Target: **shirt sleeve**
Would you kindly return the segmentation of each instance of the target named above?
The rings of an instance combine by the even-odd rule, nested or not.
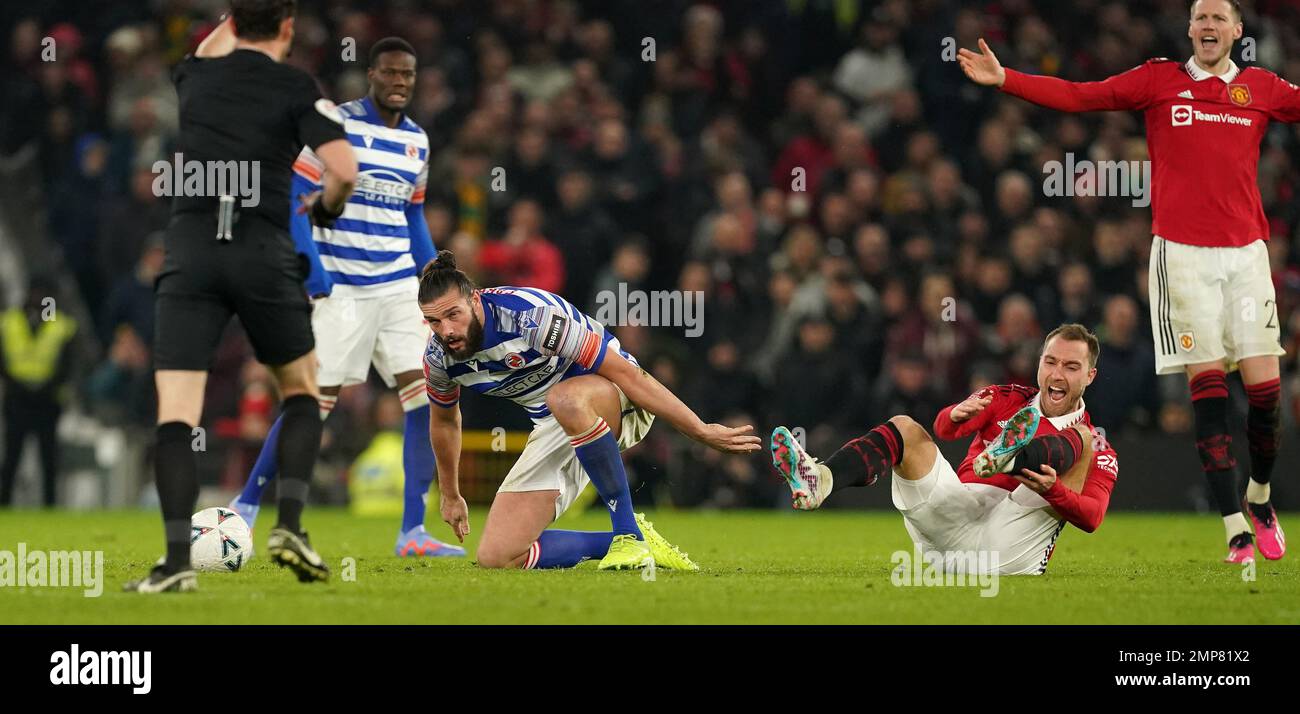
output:
[[[426,149],[426,159],[421,168],[417,176],[410,202],[413,205],[421,205],[425,203],[429,168],[429,153]]]
[[[1080,112],[1102,110],[1136,110],[1146,108],[1152,97],[1151,85],[1154,74],[1152,64],[1148,62],[1123,73],[1098,82],[1073,82],[1053,77],[1031,75],[1011,69],[1005,69],[1006,78],[1001,91],[1051,109],[1070,112]]]
[[[963,422],[959,423],[952,422],[951,412],[958,404],[953,404],[946,407],[936,416],[933,426],[933,430],[936,436],[944,440],[956,440],[979,432],[987,424],[990,417],[994,412],[999,402],[999,394],[996,387],[990,386],[972,394],[966,398],[977,397],[993,397],[993,401],[977,414]]]
[[[331,278],[322,265],[315,240],[314,229],[307,214],[298,210],[301,205],[299,196],[315,190],[317,186],[308,179],[295,172],[291,178],[290,209],[289,223],[291,236],[298,252],[306,257],[309,265],[309,275],[304,283],[309,297],[327,296],[331,294],[333,285]]]
[[[436,258],[436,248],[429,233],[424,213],[424,208],[428,171],[428,163],[427,158],[418,175],[412,195],[405,212],[410,242],[410,250],[418,272],[431,261]]]
[[[197,63],[203,61],[203,58],[199,58],[192,54],[188,54],[178,63],[171,69],[171,78],[173,83],[179,87],[182,81],[186,79]]]
[[[1081,493],[1076,493],[1065,486],[1062,480],[1058,478],[1051,488],[1043,496],[1056,512],[1068,522],[1088,533],[1094,532],[1100,526],[1108,507],[1109,499],[1117,479],[1118,469],[1117,453],[1108,448],[1094,452],[1093,461]]]
[[[343,115],[335,104],[322,96],[314,80],[303,73],[301,84],[291,108],[292,118],[295,124],[299,141],[302,145],[315,149],[321,145],[337,139],[347,140],[343,127]]]
[[[531,347],[544,355],[568,359],[591,371],[597,370],[604,358],[604,332],[597,322],[594,329],[550,306],[541,306],[525,312],[521,318],[521,332]]]
[[[441,408],[450,408],[458,404],[460,395],[460,386],[452,381],[442,365],[442,353],[433,336],[429,337],[429,345],[426,349],[424,361],[424,370],[426,386],[426,392],[430,403]]]
[[[1278,121],[1287,122],[1300,122],[1300,87],[1273,74],[1272,81],[1272,95],[1270,103],[1270,117]]]
[[[310,147],[304,146],[292,167],[295,179],[300,179],[309,184],[313,191],[321,188],[321,177],[324,170],[324,164]]]

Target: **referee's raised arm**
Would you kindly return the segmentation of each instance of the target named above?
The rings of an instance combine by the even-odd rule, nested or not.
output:
[[[198,492],[196,445],[202,441],[201,416],[208,369],[227,323],[238,315],[258,360],[269,367],[279,383],[282,413],[278,455],[280,478],[279,521],[267,540],[267,555],[306,581],[327,579],[328,570],[299,524],[322,434],[310,303],[303,287],[309,261],[298,253],[289,234],[291,168],[303,146],[311,147],[324,164],[323,191],[305,201],[315,223],[328,226],[341,215],[357,178],[357,162],[343,129],[343,117],[309,74],[282,62],[294,40],[294,0],[231,0],[229,14],[173,72],[179,101],[180,129],[174,160],[155,163],[155,190],[172,197],[172,217],[165,234],[165,263],[156,283],[155,378],[159,399],[155,473],[164,524],[167,558],[146,577],[126,585],[127,590],[145,593],[195,590],[196,578],[190,564],[190,523]]]

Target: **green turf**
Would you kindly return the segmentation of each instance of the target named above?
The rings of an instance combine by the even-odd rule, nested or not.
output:
[[[158,514],[146,511],[72,513],[0,512],[0,550],[16,551],[19,540],[30,550],[103,549],[106,583],[102,597],[86,598],[79,589],[0,587],[0,623],[348,623],[1295,623],[1300,622],[1300,555],[1276,562],[1259,561],[1254,582],[1243,581],[1241,567],[1219,563],[1223,548],[1218,517],[1112,513],[1096,535],[1066,528],[1046,577],[1001,577],[997,597],[981,598],[977,587],[896,587],[891,584],[891,552],[912,549],[898,514],[883,512],[662,512],[651,515],[659,529],[703,565],[698,573],[657,572],[653,582],[634,572],[599,572],[591,562],[570,571],[483,571],[466,560],[402,560],[391,554],[395,525],[392,519],[358,518],[341,511],[310,509],[305,520],[314,541],[335,572],[329,584],[303,585],[259,557],[238,573],[201,575],[198,594],[143,596],[118,592],[123,581],[144,572],[161,551]],[[566,523],[566,527],[598,529],[607,522],[602,514],[587,514]],[[355,581],[340,579],[341,561],[355,558]],[[256,541],[261,549],[271,514],[264,513]],[[482,526],[484,509],[472,510],[473,525]]]

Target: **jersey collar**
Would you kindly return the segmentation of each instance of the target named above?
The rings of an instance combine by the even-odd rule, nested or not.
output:
[[[363,110],[362,117],[369,123],[375,124],[380,126],[387,127],[387,125],[379,114],[376,106],[375,106],[369,93],[361,97],[360,104]],[[399,119],[396,128],[401,128],[406,119],[405,113],[399,112]]]
[[[1086,405],[1081,397],[1080,400],[1080,407],[1075,411],[1056,417],[1051,417],[1043,416],[1059,431],[1060,431],[1075,425],[1082,421],[1086,409]],[[1041,403],[1041,392],[1032,399],[1031,404],[1042,414]]]
[[[1196,64],[1194,57],[1191,57],[1184,65],[1187,72],[1195,81],[1201,81],[1208,78],[1215,77],[1227,84],[1233,81],[1241,71],[1239,67],[1230,59],[1229,61],[1230,67],[1229,71],[1222,75],[1215,75],[1205,70]]]

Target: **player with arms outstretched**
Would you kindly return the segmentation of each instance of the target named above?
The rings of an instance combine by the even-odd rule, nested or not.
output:
[[[396,387],[405,413],[403,455],[405,476],[404,513],[395,548],[399,556],[465,556],[465,549],[441,542],[425,531],[425,496],[433,480],[434,459],[428,440],[429,407],[424,395],[422,357],[428,331],[415,300],[418,270],[434,258],[434,249],[423,214],[430,148],[425,131],[403,113],[414,87],[417,57],[409,42],[391,36],[377,41],[370,50],[367,96],[340,106],[348,139],[360,162],[358,183],[341,216],[330,226],[313,228],[299,212],[290,223],[295,243],[312,264],[305,287],[314,300],[312,319],[320,363],[320,417],[323,421],[335,407],[341,387],[365,382],[372,362],[389,388]],[[243,491],[229,505],[253,526],[262,492],[276,472],[281,418],[274,423]],[[305,147],[294,164],[293,195],[312,198],[320,189],[324,167],[314,152]]]
[[[432,330],[425,355],[428,400],[435,406],[430,421],[430,437],[437,464],[442,517],[461,541],[470,530],[467,505],[459,493],[458,472],[461,439],[460,390],[463,386],[485,395],[508,398],[524,407],[534,424],[521,455],[506,476],[491,506],[477,553],[478,565],[490,568],[564,568],[598,557],[600,569],[634,569],[648,565],[690,571],[698,567],[654,530],[641,514],[634,514],[621,452],[642,440],[657,414],[688,437],[724,453],[748,453],[762,448],[751,426],[731,427],[706,423],[642,368],[604,327],[555,294],[527,287],[478,288],[455,264],[454,254],[445,250],[422,273],[418,303]],[[571,506],[590,481],[611,516],[611,531],[585,532],[546,528]]]
[[[1230,58],[1233,43],[1243,34],[1241,10],[1237,0],[1196,0],[1191,7],[1188,33],[1194,56],[1183,62],[1160,58],[1100,82],[1077,83],[1004,69],[982,39],[979,54],[962,48],[958,60],[969,79],[1046,107],[1064,111],[1139,110],[1144,112],[1149,153],[1154,166],[1152,186],[1153,238],[1149,274],[1152,325],[1158,374],[1185,373],[1190,381],[1200,462],[1223,518],[1229,550],[1226,562],[1252,562],[1256,544],[1267,559],[1280,559],[1285,553],[1284,535],[1270,501],[1270,481],[1279,441],[1280,371],[1279,321],[1266,244],[1270,231],[1256,182],[1259,147],[1270,121],[1300,122],[1300,88],[1259,67],[1239,68]],[[1251,470],[1245,498],[1250,524],[1242,514],[1237,472],[1227,421],[1227,370],[1240,369],[1249,404],[1247,428]]]
[[[997,572],[1003,575],[1042,574],[1046,569],[1058,537],[1067,522],[1091,534],[1103,520],[1118,473],[1117,454],[1093,428],[1082,397],[1087,386],[1095,379],[1099,345],[1096,337],[1080,324],[1065,324],[1047,334],[1040,359],[1037,388],[1014,385],[990,386],[941,411],[933,424],[935,435],[947,441],[972,436],[969,452],[956,472],[940,453],[928,431],[908,415],[898,415],[847,443],[824,462],[810,456],[785,426],[775,428],[771,441],[773,464],[792,488],[795,509],[814,510],[839,489],[872,485],[879,477],[890,475],[893,504],[903,515],[906,529],[921,551],[942,553],[995,552]]]

